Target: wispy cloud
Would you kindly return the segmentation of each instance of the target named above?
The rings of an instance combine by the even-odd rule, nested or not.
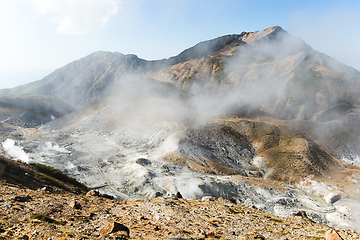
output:
[[[77,35],[86,34],[96,30],[106,25],[112,15],[117,15],[120,8],[120,0],[27,0],[33,3],[38,13],[47,16],[52,21],[58,24],[57,31],[58,34],[69,35]]]

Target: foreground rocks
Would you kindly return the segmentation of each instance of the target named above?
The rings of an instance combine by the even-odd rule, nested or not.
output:
[[[130,231],[127,227],[122,224],[121,224],[117,222],[112,222],[110,223],[99,230],[99,234],[108,234],[120,232],[125,232],[127,237],[129,237]]]
[[[326,238],[326,240],[342,240],[344,239],[340,237],[340,236],[335,230],[331,229],[332,230],[328,230],[325,234]]]
[[[336,233],[343,239],[360,239],[360,235],[352,230],[334,229],[322,224],[315,223],[307,218],[305,214],[286,218],[264,213],[257,209],[236,205],[225,199],[204,198],[204,200],[189,200],[181,198],[136,199],[120,201],[112,200],[94,195],[77,195],[70,193],[55,194],[38,190],[31,190],[2,182],[0,186],[0,239],[215,239],[325,239],[325,233],[329,231],[327,235],[332,236]],[[15,196],[28,196],[25,201],[15,201]],[[82,208],[73,208],[74,202],[80,204]]]

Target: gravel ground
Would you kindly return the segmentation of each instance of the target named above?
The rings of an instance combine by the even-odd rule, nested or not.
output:
[[[282,217],[271,215],[254,208],[237,205],[227,200],[221,198],[217,199],[210,197],[206,197],[201,200],[190,200],[179,198],[134,199],[119,201],[108,199],[104,196],[78,195],[65,192],[61,193],[49,192],[45,190],[32,190],[8,184],[3,182],[0,186],[0,239],[169,239],[173,238],[198,239],[325,239],[325,232],[331,228],[325,225],[316,223],[304,216]],[[360,235],[352,230],[336,229],[343,239],[360,239]],[[111,233],[102,228],[115,221],[120,224],[122,230],[129,229],[129,237],[125,230]],[[36,215],[44,217],[33,217]]]

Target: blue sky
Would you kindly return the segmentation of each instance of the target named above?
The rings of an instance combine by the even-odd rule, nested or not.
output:
[[[315,49],[337,59],[346,64],[360,70],[360,1],[302,0],[273,1],[257,0],[224,0],[220,1],[210,0],[10,0],[0,0],[0,53],[0,88],[12,87],[39,79],[70,62],[100,50],[120,52],[126,54],[132,53],[149,60],[167,58],[175,55],[199,42],[228,34],[262,30],[268,27],[278,25],[294,36],[298,36]]]

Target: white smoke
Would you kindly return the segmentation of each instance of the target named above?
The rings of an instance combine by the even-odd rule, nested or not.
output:
[[[54,152],[54,151],[62,153],[70,153],[69,151],[64,148],[61,148],[57,143],[53,142],[47,142],[45,143],[43,144],[45,145],[40,146],[40,149],[41,151]]]
[[[16,145],[14,140],[12,139],[6,139],[2,144],[3,148],[7,155],[14,159],[19,159],[25,162],[29,162],[29,158],[28,156],[21,147]]]
[[[194,178],[191,171],[189,169],[185,168],[183,168],[176,180],[176,187],[183,197],[187,199],[192,199],[202,197],[204,194],[202,190],[200,189],[198,180]]]
[[[311,180],[310,178],[306,178],[305,180],[301,181],[300,182],[300,186],[302,189],[312,193],[318,196],[319,196],[323,197],[326,202],[328,202],[331,200],[327,200],[332,197],[333,197],[335,193],[338,193],[339,189],[335,186],[330,186],[326,184],[323,182]]]

